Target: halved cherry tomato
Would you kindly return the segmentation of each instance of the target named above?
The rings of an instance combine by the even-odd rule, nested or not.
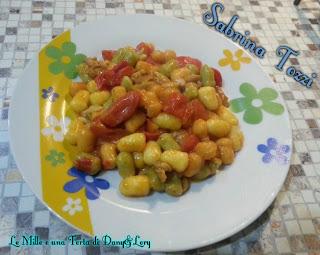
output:
[[[97,118],[91,123],[90,128],[93,133],[96,137],[101,137],[105,135],[105,134],[109,134],[112,129],[108,128],[103,124],[99,118]]]
[[[151,53],[155,50],[154,49],[153,45],[149,43],[142,42],[140,43],[136,46],[136,50],[145,54],[148,56],[152,54]]]
[[[149,56],[146,60],[147,63],[157,66],[160,64],[158,63],[151,58],[151,56]]]
[[[95,119],[91,124],[90,128],[94,135],[98,138],[100,138],[110,140],[118,139],[128,134],[128,131],[124,129],[120,128],[112,128],[112,129],[107,127],[102,123],[100,119]]]
[[[214,77],[216,85],[216,86],[221,87],[222,87],[222,77],[220,71],[214,68],[210,68],[214,71]]]
[[[183,115],[184,115],[185,109],[187,105],[188,101],[187,97],[180,93],[176,92],[177,93],[172,93],[164,103],[163,111],[167,113],[171,114],[177,117],[182,119]]]
[[[110,90],[114,87],[120,84],[124,76],[129,76],[129,77],[134,73],[134,69],[133,67],[129,65],[127,61],[122,61],[122,62],[118,64],[110,70],[106,70],[100,74],[95,78],[95,81],[99,90]]]
[[[150,140],[154,141],[158,139],[160,135],[160,132],[159,131],[155,132],[150,132],[144,131],[144,133],[146,137],[146,141],[150,141]]]
[[[188,152],[192,151],[195,147],[200,141],[198,137],[192,134],[190,134],[186,136],[183,140],[181,144],[182,151],[187,152]]]
[[[189,106],[192,110],[193,108],[192,122],[193,122],[198,119],[208,120],[209,116],[208,112],[203,105],[198,99],[194,99],[188,103],[188,108]]]
[[[88,158],[84,158],[77,160],[73,163],[75,163],[75,167],[83,172],[88,173],[90,173],[91,168],[92,164],[92,160]]]
[[[122,80],[124,76],[126,76],[130,77],[135,71],[133,67],[131,66],[127,66],[123,68],[118,71],[115,75],[113,79],[113,84],[118,85],[120,85]]]
[[[112,89],[113,85],[112,87],[111,82],[115,74],[116,73],[112,70],[107,70],[96,76],[95,81],[97,85],[98,90],[108,90]]]
[[[113,56],[115,52],[114,50],[102,50],[102,56],[104,60],[112,60]]]
[[[169,96],[169,97],[164,104],[164,106],[163,111],[167,113],[171,114],[178,118],[180,118],[184,127],[187,127],[191,125],[193,121],[194,121],[201,118],[202,119],[207,120],[208,118],[208,113],[204,106],[202,104],[198,99],[195,99],[189,102],[188,101],[187,97],[186,97],[180,93],[174,93]]]
[[[181,119],[183,124],[186,124],[191,117],[193,112],[192,109],[187,107],[188,101],[187,97],[183,95],[180,93],[174,93],[169,96],[169,97],[164,104],[164,106],[163,111],[170,114],[175,116],[176,117]]]
[[[181,118],[183,127],[185,128],[190,126],[191,124],[192,126],[192,118],[193,120],[194,111],[192,107],[191,108],[189,102],[183,112],[183,114]]]
[[[148,117],[146,122],[145,129],[148,131],[146,132],[154,133],[158,131],[158,126],[153,122],[149,119],[148,120]]]
[[[117,72],[126,67],[130,65],[129,64],[127,61],[121,61],[121,62],[115,65],[112,69],[113,71],[117,73]]]
[[[129,135],[129,132],[127,130],[119,128],[115,128],[111,133],[104,136],[98,139],[101,141],[99,142],[103,141],[103,143],[107,142],[111,143],[115,143],[116,142],[123,137]]]
[[[177,61],[179,66],[182,67],[186,66],[188,64],[192,64],[196,66],[200,69],[202,65],[201,61],[197,59],[186,56],[180,56],[176,58],[176,62]]]
[[[107,126],[110,127],[114,127],[122,123],[130,118],[135,112],[139,105],[140,99],[140,93],[135,91],[132,91],[127,93],[117,101],[107,110],[101,114],[100,118],[102,123]]]

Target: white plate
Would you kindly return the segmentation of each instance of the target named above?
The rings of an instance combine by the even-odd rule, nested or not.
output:
[[[69,182],[76,178],[67,174],[71,164],[65,155],[65,163],[57,166],[44,167],[46,162],[44,153],[40,161],[40,141],[46,144],[41,153],[53,149],[62,150],[61,143],[53,141],[51,136],[44,137],[41,132],[39,117],[41,121],[46,121],[46,117],[52,114],[53,104],[59,104],[63,109],[54,116],[58,119],[64,119],[64,95],[60,96],[54,103],[42,98],[41,86],[51,87],[63,94],[62,83],[70,83],[63,73],[47,76],[49,80],[42,81],[39,75],[39,68],[47,68],[47,64],[53,61],[52,57],[45,56],[43,61],[37,57],[33,59],[19,79],[11,104],[9,123],[11,146],[20,171],[36,195],[58,215],[68,223],[88,234],[100,236],[107,233],[115,239],[122,240],[128,235],[140,235],[142,239],[151,241],[151,250],[171,251],[191,249],[214,243],[230,236],[250,224],[267,208],[277,195],[287,175],[291,152],[291,131],[287,112],[281,97],[273,88],[273,83],[256,62],[244,52],[242,56],[252,60],[240,62],[240,70],[233,70],[230,65],[219,66],[227,61],[221,61],[227,53],[235,54],[239,47],[216,32],[199,25],[172,18],[144,15],[112,16],[98,21],[81,24],[70,32],[71,40],[76,46],[76,51],[89,56],[100,56],[101,49],[115,49],[128,45],[136,45],[142,41],[153,42],[159,49],[173,49],[180,55],[192,56],[220,70],[224,81],[223,89],[230,99],[244,97],[240,92],[240,86],[246,94],[253,87],[258,91],[267,87],[262,96],[264,100],[264,109],[278,110],[276,116],[261,109],[262,119],[258,124],[247,123],[243,118],[245,112],[252,121],[252,108],[236,114],[240,121],[240,125],[245,137],[244,147],[237,155],[234,163],[216,176],[200,183],[194,184],[186,195],[178,198],[170,197],[164,194],[153,194],[152,196],[136,199],[123,198],[118,191],[119,178],[117,172],[105,173],[101,178],[108,181],[111,186],[107,189],[100,189],[100,198],[93,200],[87,199],[83,187],[79,192],[67,193],[60,183],[60,176]],[[75,210],[73,215],[69,215],[70,209],[64,205],[79,198],[82,210]],[[60,43],[68,37],[65,33],[51,42],[47,48]],[[282,105],[275,109],[269,102],[276,102]],[[270,147],[260,145],[260,151],[256,148],[260,144],[266,144],[269,138]],[[241,85],[246,82],[253,85]],[[277,146],[273,146],[276,139]]]

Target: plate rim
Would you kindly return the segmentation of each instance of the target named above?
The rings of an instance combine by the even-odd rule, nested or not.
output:
[[[288,156],[289,163],[286,166],[286,171],[276,188],[274,192],[267,196],[263,208],[261,205],[260,210],[255,210],[253,215],[246,218],[245,223],[224,232],[224,234],[213,236],[209,236],[205,241],[190,244],[187,241],[183,247],[181,247],[157,249],[146,249],[142,248],[142,250],[151,251],[171,252],[201,248],[221,241],[239,232],[249,226],[265,212],[275,199],[279,193],[285,181],[289,171],[290,165],[290,160],[292,157],[292,147],[293,141],[292,132],[292,128],[290,120],[290,115],[284,100],[282,96],[278,96],[285,109],[285,118],[288,125],[289,132],[288,133],[288,141],[285,142],[289,144],[291,149]],[[17,114],[16,105],[17,103],[15,99],[17,97],[19,86],[20,88],[22,74],[34,64],[38,66],[37,61],[37,57],[40,51],[49,44],[53,40],[51,40],[38,50],[19,76],[11,98],[8,116],[8,124],[9,144],[11,152],[14,158],[19,171],[21,174],[24,180],[37,198],[44,204],[45,204],[49,211],[68,225],[80,232],[90,237],[97,235],[94,232],[92,235],[72,224],[53,210],[43,199],[41,194],[34,192],[34,187],[30,183],[21,169],[20,163],[16,159],[16,152],[14,148],[15,140],[12,128],[12,120],[14,115]],[[82,25],[92,25],[97,22],[103,22],[108,19],[126,17],[144,16],[150,18],[169,19],[173,22],[181,22],[189,25],[196,26],[200,29],[213,32],[217,34],[225,40],[234,45],[238,49],[242,49],[239,45],[232,41],[227,39],[224,35],[214,30],[214,28],[211,29],[205,25],[203,26],[194,21],[191,21],[171,16],[164,16],[145,14],[122,14],[120,15],[112,15],[106,16],[102,19],[87,21],[76,24],[73,28],[65,30],[71,32]],[[267,72],[263,68],[256,58],[244,51],[266,76],[270,86],[277,91],[279,95],[281,94],[275,85],[275,83]]]

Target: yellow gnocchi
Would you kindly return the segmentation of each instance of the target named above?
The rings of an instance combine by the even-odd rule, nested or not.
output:
[[[74,164],[79,170],[94,176],[101,171],[117,170],[122,179],[118,188],[121,194],[128,197],[138,197],[147,196],[153,192],[164,192],[172,196],[180,196],[186,193],[193,182],[198,182],[218,173],[220,166],[229,165],[235,161],[237,152],[241,150],[245,142],[237,117],[228,108],[228,98],[222,90],[222,78],[218,70],[194,58],[177,55],[175,51],[166,49],[162,50],[156,49],[153,44],[144,42],[135,47],[126,46],[117,50],[103,50],[103,60],[88,58],[76,68],[83,82],[73,82],[66,97],[67,104],[67,114],[73,120],[64,138],[66,147],[71,148]]]

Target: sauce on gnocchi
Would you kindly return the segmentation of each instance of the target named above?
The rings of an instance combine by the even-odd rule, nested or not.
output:
[[[72,121],[64,142],[76,167],[90,175],[95,175],[102,171],[117,169],[122,179],[119,188],[122,195],[132,197],[147,196],[153,191],[166,193],[173,196],[179,196],[185,193],[193,181],[201,181],[215,174],[224,165],[232,164],[236,154],[243,146],[244,138],[238,124],[238,120],[228,108],[228,99],[222,89],[222,78],[219,71],[191,57],[179,56],[172,50],[158,51],[153,44],[141,42],[137,47],[127,47],[116,50],[102,50],[102,60],[89,58],[77,67],[82,82],[74,82],[67,97],[68,105],[67,115],[71,117]]]

